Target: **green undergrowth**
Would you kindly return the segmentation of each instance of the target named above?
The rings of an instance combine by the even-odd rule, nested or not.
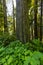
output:
[[[0,35],[0,45],[2,45],[6,46],[10,44],[10,42],[15,41],[16,40],[16,36],[15,33],[11,35],[10,36],[7,32],[7,34],[4,34]]]
[[[31,50],[30,49],[31,45],[29,48],[29,43],[25,44],[23,44],[19,41],[13,41],[15,42],[11,42],[8,46],[5,47],[1,45],[0,48],[0,65],[43,65],[43,53],[38,50],[33,50],[35,51]],[[33,42],[33,41],[32,40],[32,42]],[[34,42],[34,44],[35,44],[35,43]]]
[[[43,52],[43,44],[40,40],[36,39],[31,40],[30,42],[26,43],[27,47],[31,50],[36,51],[34,50],[38,51]]]

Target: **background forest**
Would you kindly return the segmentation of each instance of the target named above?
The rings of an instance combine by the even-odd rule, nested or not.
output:
[[[0,0],[0,65],[43,65],[43,0]]]

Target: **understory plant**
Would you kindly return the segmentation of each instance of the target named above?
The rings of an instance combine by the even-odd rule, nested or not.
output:
[[[15,41],[11,42],[8,46],[4,47],[5,46],[0,46],[0,65],[43,65],[43,53],[35,50],[36,51],[29,50],[29,47],[25,44],[23,44],[17,40],[18,41]]]

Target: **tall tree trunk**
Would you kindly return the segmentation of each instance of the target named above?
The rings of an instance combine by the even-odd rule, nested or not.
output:
[[[17,39],[22,41],[22,31],[21,30],[22,26],[20,25],[21,21],[21,14],[22,10],[20,9],[21,5],[21,3],[20,5],[21,0],[16,0],[16,31]],[[21,36],[20,34],[21,32]],[[20,12],[20,10],[21,10],[21,11]]]
[[[36,40],[38,37],[38,35],[37,32],[38,34],[37,29],[37,5],[38,1],[36,0],[35,0],[35,4],[34,11],[34,36]]]
[[[25,27],[25,32],[24,33],[26,38],[26,42],[28,42],[30,39],[30,29],[29,31],[30,28],[29,23],[29,19],[28,10],[29,12],[28,3],[30,1],[26,0],[25,1],[23,0],[23,20],[24,24],[23,25],[25,24],[24,29]]]
[[[41,0],[41,14],[40,25],[40,41],[42,41],[42,9],[43,5],[42,7],[43,1]]]
[[[20,41],[25,42],[29,40],[29,28],[28,15],[28,4],[27,0],[16,0],[17,7],[16,8],[16,14],[17,12],[16,17],[17,17],[16,20],[16,29],[17,39],[22,40]]]
[[[3,10],[3,0],[0,0],[0,34],[3,34],[3,22],[4,24],[3,19],[4,15]]]
[[[12,0],[13,10],[13,33],[15,33],[15,20],[14,15],[15,17],[14,12],[14,4],[13,0]]]
[[[4,32],[8,32],[7,21],[7,16],[6,5],[6,0],[3,0],[3,5],[4,17]]]

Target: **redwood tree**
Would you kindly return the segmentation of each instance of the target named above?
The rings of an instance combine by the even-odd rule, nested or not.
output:
[[[25,42],[29,41],[29,27],[28,14],[28,0],[16,0],[16,5],[17,3],[16,8],[16,31],[17,39],[18,39],[23,42]]]

